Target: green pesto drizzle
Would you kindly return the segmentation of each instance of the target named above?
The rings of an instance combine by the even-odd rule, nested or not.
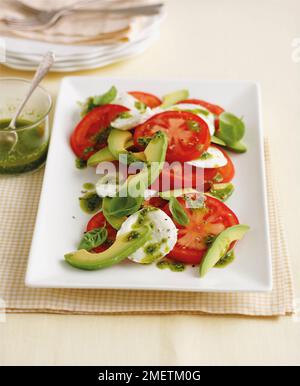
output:
[[[93,190],[94,192],[95,188],[95,185],[92,183],[86,182],[88,183],[84,183],[83,185],[83,189],[86,190],[92,191]]]
[[[232,250],[227,253],[218,261],[214,267],[217,268],[223,268],[225,267],[234,261],[235,257],[234,251]]]
[[[91,214],[95,213],[100,210],[102,203],[102,198],[99,197],[96,192],[89,192],[80,197],[79,200],[80,206],[82,210],[86,213]]]
[[[183,263],[172,261],[168,259],[164,259],[160,261],[155,265],[160,269],[169,269],[174,272],[181,272],[185,270],[185,266]]]

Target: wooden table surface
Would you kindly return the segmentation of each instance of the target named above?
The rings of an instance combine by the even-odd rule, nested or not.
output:
[[[167,17],[162,28],[161,38],[145,53],[136,58],[93,71],[81,72],[73,75],[127,76],[131,77],[195,79],[242,79],[259,81],[262,86],[263,117],[266,134],[269,138],[273,157],[273,165],[278,181],[279,198],[291,257],[294,276],[296,297],[300,297],[299,221],[300,207],[296,205],[300,195],[299,147],[300,143],[300,56],[292,45],[296,38],[300,38],[300,2],[296,0],[184,0],[169,0]],[[196,364],[300,364],[300,323],[291,317],[279,318],[262,318],[203,316],[85,316],[28,315],[7,315],[7,323],[0,323],[0,364],[25,364],[70,365],[149,364],[171,365]],[[61,79],[65,74],[50,74],[43,84],[55,96]],[[0,76],[31,77],[30,73],[11,70],[0,65]]]

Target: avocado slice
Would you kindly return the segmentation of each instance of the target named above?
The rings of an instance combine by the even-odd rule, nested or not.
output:
[[[127,163],[142,161],[146,161],[145,157],[144,152],[139,152],[135,153],[133,152],[129,152],[125,149],[133,145],[132,135],[130,131],[126,131],[117,129],[112,129],[109,135],[108,140],[108,147],[112,155],[117,159],[121,160],[122,162],[122,158],[118,159],[120,154],[124,154],[128,156]]]
[[[85,270],[95,270],[100,269],[114,265],[125,259],[131,254],[144,245],[150,238],[152,233],[151,228],[147,226],[143,226],[133,231],[131,231],[116,238],[115,242],[108,249],[103,252],[97,253],[91,253],[83,249],[65,255],[65,260],[74,267]]]
[[[211,142],[218,145],[222,146],[226,146],[226,143],[221,139],[214,135],[211,138]]]
[[[87,164],[89,166],[95,166],[102,162],[110,162],[116,160],[116,159],[110,151],[108,147],[105,147],[94,154],[88,159]]]
[[[245,153],[247,151],[247,147],[246,146],[243,142],[239,141],[238,142],[232,143],[228,143],[227,142],[226,147],[230,150],[237,153]]]
[[[163,102],[160,108],[164,109],[174,105],[183,100],[187,99],[189,96],[189,91],[185,89],[181,90],[178,90],[174,92],[167,94],[164,96],[163,97]]]
[[[225,201],[233,194],[234,190],[234,185],[231,183],[221,183],[217,184],[213,184],[210,189],[208,193],[209,194],[217,198],[222,201]]]
[[[167,135],[163,132],[160,131],[155,133],[155,135],[147,146],[144,152],[146,158],[147,164],[145,168],[138,174],[131,179],[131,183],[136,183],[139,181],[144,184],[146,188],[154,182],[159,176],[163,168],[166,156],[167,149],[168,145],[168,139]]]
[[[166,155],[166,153],[168,145],[168,139],[167,135],[163,132],[161,131],[157,131],[154,136],[149,143],[144,152],[145,154],[146,160],[149,164],[151,162],[164,163]]]
[[[237,240],[241,240],[245,234],[250,228],[250,227],[246,225],[239,224],[234,226],[227,228],[217,236],[213,242],[204,256],[201,262],[199,267],[199,271],[200,277],[204,277],[209,270],[214,267],[217,263],[227,252],[229,247],[232,242]]]
[[[120,195],[120,203],[125,196],[130,196],[130,192],[135,192],[139,188],[140,197],[136,197],[136,211],[143,201],[143,191],[157,179],[164,165],[165,158],[168,144],[168,140],[166,134],[161,132],[157,132],[152,139],[145,150],[146,162],[144,167],[138,174],[129,176],[124,184],[119,189],[119,193],[125,190],[125,191],[129,192],[125,195]],[[126,218],[127,217],[118,217],[111,214],[111,200],[118,200],[118,196],[114,198],[104,197],[102,207],[103,213],[106,219],[115,229],[119,229]]]

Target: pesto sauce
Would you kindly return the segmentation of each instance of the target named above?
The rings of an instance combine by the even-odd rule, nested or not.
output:
[[[95,185],[92,183],[87,183],[89,182],[83,184],[83,189],[85,190],[89,190],[89,191],[93,190],[94,192],[95,188]]]
[[[3,135],[1,135],[0,146],[0,174],[18,174],[32,171],[41,166],[46,160],[49,141],[46,130],[45,125],[42,124],[29,129],[17,130],[18,138],[16,145],[12,148],[11,144],[5,140]],[[16,128],[19,129],[31,126],[34,123],[26,120],[17,119]],[[6,129],[9,126],[11,119],[0,120],[0,130]]]
[[[185,270],[185,266],[183,263],[177,262],[168,259],[164,259],[160,261],[155,265],[160,269],[169,269],[174,272],[181,272]]]
[[[207,152],[205,152],[200,156],[200,160],[205,160],[209,159],[213,157],[213,155]]]
[[[152,211],[156,211],[158,209],[154,207],[146,207],[139,211],[139,213],[138,218],[135,224],[132,225],[132,228],[135,229],[141,227],[141,226],[149,223],[149,218],[148,220],[147,214]],[[150,227],[154,227],[153,226],[150,222]]]
[[[148,243],[144,248],[144,252],[146,255],[141,261],[141,263],[146,264],[150,264],[159,259],[163,256],[161,252],[160,251],[160,247],[167,242],[167,239],[162,239],[161,242],[153,243]]]
[[[84,212],[89,214],[93,214],[100,210],[100,209],[102,205],[102,198],[99,197],[96,192],[92,191],[94,192],[88,192],[83,196],[79,198],[80,207]]]
[[[232,250],[227,253],[218,261],[214,267],[217,268],[223,268],[225,267],[234,261],[235,257],[234,251]]]
[[[214,187],[214,185],[210,188],[209,193],[213,196],[221,200],[221,201],[225,201],[233,194],[234,188],[233,184],[229,183],[225,185],[227,186],[223,188],[218,188]]]
[[[80,158],[76,158],[75,161],[75,165],[77,169],[83,169],[87,167],[87,161],[84,160]]]

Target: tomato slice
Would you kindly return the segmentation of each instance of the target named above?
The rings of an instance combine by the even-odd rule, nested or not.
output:
[[[200,105],[204,107],[208,110],[215,115],[215,120],[214,122],[215,126],[215,130],[218,131],[219,129],[219,118],[218,118],[221,113],[225,111],[222,107],[219,106],[202,100],[196,99],[188,99],[181,102],[179,103],[187,103],[196,104]]]
[[[204,175],[205,183],[208,190],[210,186],[213,183],[226,183],[230,182],[233,178],[235,174],[235,170],[234,165],[228,154],[220,147],[213,145],[217,148],[223,153],[227,160],[227,164],[221,167],[217,168],[210,168],[204,169]]]
[[[198,158],[208,147],[210,143],[210,135],[208,126],[206,122],[195,114],[189,112],[175,111],[168,111],[157,114],[142,124],[136,127],[134,134],[134,143],[138,148],[143,149],[143,147],[139,142],[139,138],[151,138],[155,132],[162,131],[166,133],[169,141],[166,158],[168,162],[178,161],[182,162],[192,160]]]
[[[165,205],[167,201],[162,198],[158,196],[156,197],[152,197],[144,202],[144,207],[148,207],[150,206],[162,209]]]
[[[182,103],[195,104],[200,105],[204,107],[212,113],[218,116],[223,112],[226,111],[221,107],[219,106],[202,100],[196,99],[187,99],[180,102],[178,103]]]
[[[173,219],[178,230],[178,239],[176,244],[172,251],[169,253],[168,258],[188,264],[199,264],[202,258],[206,252],[209,246],[209,240],[216,236],[228,227],[238,224],[239,222],[232,210],[223,203],[217,199],[206,195],[204,195],[204,205],[200,208],[187,208],[185,199],[181,197],[177,199],[189,217],[189,223],[185,226],[180,225]],[[168,204],[164,208],[164,210],[168,215],[172,217]],[[232,249],[235,243],[235,242],[230,245],[230,249]]]
[[[199,189],[199,174],[197,177],[197,168],[193,167],[190,169],[185,169],[183,164],[177,163],[171,168],[165,165],[158,179],[151,185],[151,189],[158,191],[186,188],[190,188]],[[213,183],[226,183],[231,182],[235,174],[235,167],[229,155],[220,147],[214,145],[210,145],[219,149],[223,153],[227,160],[227,164],[225,166],[217,168],[208,168],[204,169],[203,177],[204,177],[203,185],[204,191],[208,191]]]
[[[115,241],[117,232],[106,220],[102,212],[99,212],[91,218],[91,219],[88,223],[86,228],[86,232],[88,232],[92,230],[97,228],[106,227],[107,233],[108,231],[107,239],[103,244],[93,249],[92,252],[98,253],[104,251],[109,248],[114,241]]]
[[[143,103],[147,106],[151,108],[154,108],[160,106],[162,103],[162,101],[156,96],[152,94],[148,93],[141,92],[137,91],[132,91],[128,93],[138,100]]]
[[[128,111],[128,109],[124,106],[108,104],[108,105],[101,106],[94,109],[85,116],[78,124],[75,128],[71,136],[70,141],[71,147],[77,157],[86,160],[93,154],[100,149],[106,146],[107,140],[106,130],[114,119],[123,112]]]

